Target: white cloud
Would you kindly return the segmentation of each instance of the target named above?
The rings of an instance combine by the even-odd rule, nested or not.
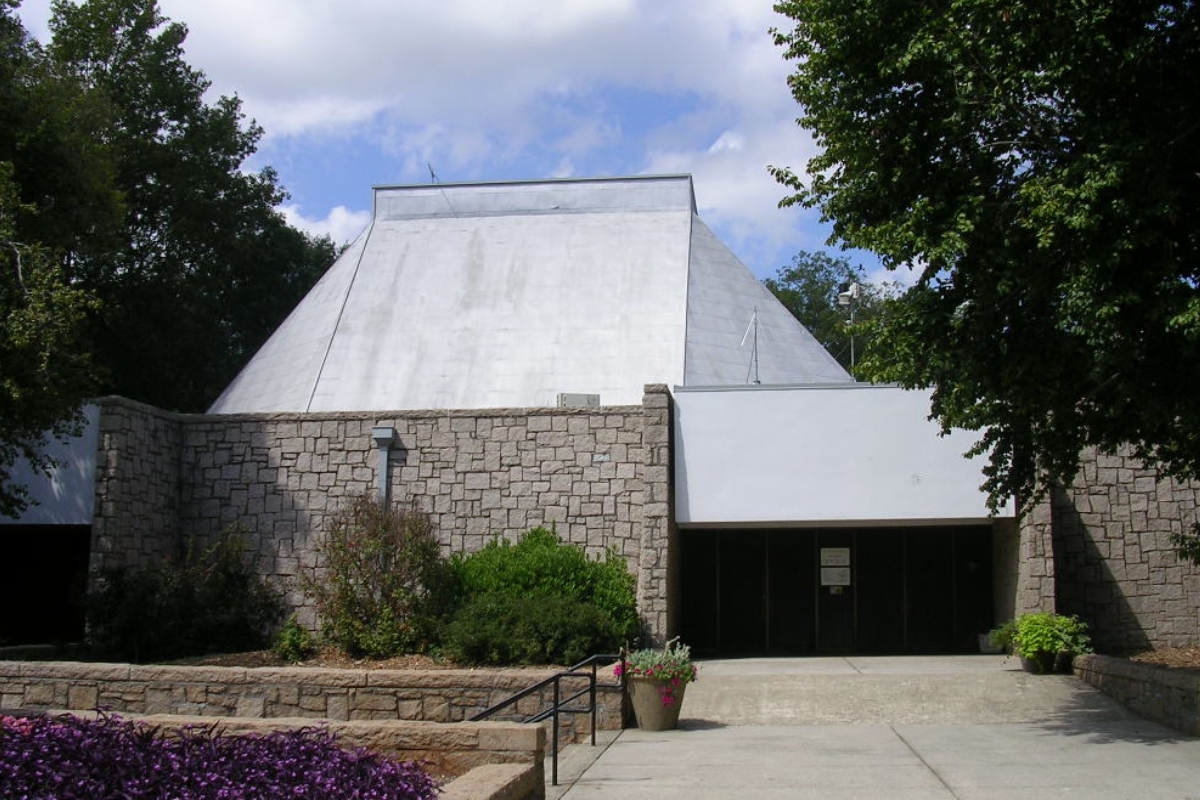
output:
[[[743,149],[745,142],[744,137],[734,131],[726,131],[709,147],[708,153],[717,153],[723,151],[739,151]]]
[[[770,272],[797,249],[821,249],[825,234],[810,211],[775,208],[785,191],[765,172],[768,163],[801,168],[814,149],[811,140],[793,121],[798,112],[785,83],[791,69],[767,31],[785,22],[766,1],[694,0],[686,4],[647,0],[438,0],[159,0],[163,15],[189,25],[185,58],[212,80],[214,93],[239,95],[246,113],[264,127],[263,160],[276,162],[283,185],[326,222],[367,193],[365,184],[351,198],[331,174],[351,175],[365,183],[427,181],[430,162],[445,181],[666,172],[693,172],[703,215],[758,273]],[[325,196],[311,182],[318,166],[343,195]],[[48,0],[26,0],[23,18],[45,17]],[[327,164],[331,153],[363,162],[340,170]]]
[[[341,205],[334,208],[322,219],[307,218],[297,204],[286,204],[279,209],[291,226],[317,236],[327,235],[338,245],[347,243],[358,237],[370,222],[371,213],[366,211],[353,211]]]
[[[827,231],[817,225],[815,212],[795,207],[780,210],[777,203],[789,192],[767,172],[770,164],[801,164],[816,151],[811,139],[789,121],[767,118],[749,118],[735,131],[725,131],[711,146],[661,151],[653,154],[648,164],[649,172],[687,172],[694,175],[699,213],[711,225],[719,228],[724,239],[761,278],[771,274],[797,251],[823,249]]]

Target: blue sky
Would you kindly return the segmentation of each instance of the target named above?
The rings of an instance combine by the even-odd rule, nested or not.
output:
[[[162,14],[189,27],[185,58],[212,81],[214,94],[239,95],[245,112],[267,132],[250,167],[273,166],[291,196],[284,210],[294,225],[347,242],[366,226],[373,185],[428,183],[430,163],[442,182],[671,173],[692,173],[700,215],[760,278],[770,276],[797,251],[826,249],[827,229],[812,210],[776,208],[785,191],[766,173],[769,163],[800,169],[813,151],[812,139],[794,123],[799,111],[785,85],[790,69],[767,31],[788,22],[774,12],[770,0],[329,0],[159,0]],[[19,13],[33,35],[45,39],[49,0],[26,0]],[[878,262],[867,253],[848,253],[849,259],[875,273]]]

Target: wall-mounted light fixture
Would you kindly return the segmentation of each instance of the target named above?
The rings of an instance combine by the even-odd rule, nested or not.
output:
[[[390,426],[374,426],[372,430],[372,438],[378,451],[377,472],[377,498],[381,504],[386,505],[389,501],[390,486],[389,475],[389,458],[391,450],[397,438],[396,430]]]

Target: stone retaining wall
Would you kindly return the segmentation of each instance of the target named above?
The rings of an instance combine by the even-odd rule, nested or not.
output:
[[[306,668],[191,667],[67,662],[0,662],[0,709],[59,709],[85,711],[104,707],[120,713],[236,718],[303,718],[348,721],[405,720],[431,722],[460,722],[553,674],[536,670],[341,670]],[[619,688],[598,689],[597,728],[618,730],[621,726],[621,694]],[[493,718],[510,721],[537,713],[552,703],[551,687],[521,700],[514,709]],[[561,717],[560,735],[566,741],[579,741],[590,732],[590,717],[578,715]],[[602,669],[599,682],[612,682],[611,671]],[[577,680],[569,686],[583,688],[587,681]]]
[[[489,764],[480,766],[445,785],[438,800],[540,800],[546,796],[544,776],[535,773],[532,767],[507,764]]]
[[[1137,714],[1190,735],[1200,735],[1200,672],[1140,663],[1118,658],[1089,654],[1075,657],[1074,672],[1079,678],[1113,697]]]

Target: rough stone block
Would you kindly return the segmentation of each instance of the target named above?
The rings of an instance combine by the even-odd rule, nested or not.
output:
[[[534,764],[481,764],[445,785],[440,796],[444,800],[522,800],[545,797],[544,777]]]
[[[505,723],[474,723],[480,726],[476,736],[479,749],[501,752],[513,752],[532,753],[545,750],[546,729],[539,725],[517,725]]]
[[[333,720],[349,720],[350,716],[350,701],[346,694],[330,694],[325,703],[325,716]]]
[[[254,697],[244,695],[238,698],[238,702],[234,707],[234,716],[245,717],[260,717],[265,716],[266,706],[265,700],[262,696]]]
[[[351,699],[351,714],[358,716],[365,711],[386,711],[391,713],[394,719],[397,707],[397,701],[394,693],[360,689],[352,692]]]
[[[152,714],[165,714],[178,713],[175,708],[172,689],[165,688],[151,687],[145,691],[145,713]]]

